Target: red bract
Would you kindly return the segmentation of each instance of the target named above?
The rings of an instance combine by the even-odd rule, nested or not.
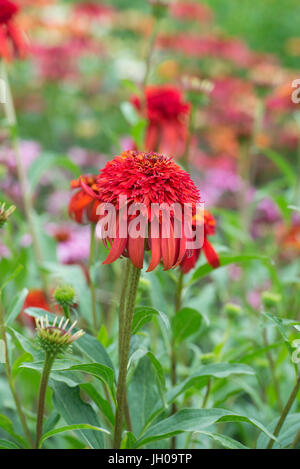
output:
[[[189,103],[183,101],[183,98],[180,90],[172,86],[149,86],[146,90],[146,112],[149,123],[147,132],[145,145],[148,151],[159,151],[163,153],[179,156],[184,150],[184,146],[187,136],[187,117],[189,113],[190,107]],[[141,110],[141,101],[136,97],[132,99],[137,108]]]
[[[13,56],[24,58],[26,54],[27,50],[27,46],[25,37],[24,33],[20,27],[15,23],[15,15],[19,12],[19,7],[13,2],[9,0],[0,0],[0,56],[9,62]]]
[[[215,228],[216,222],[212,215],[209,211],[204,211],[204,240],[203,245],[201,249],[188,250],[180,264],[180,268],[183,273],[187,273],[194,268],[198,260],[202,250],[204,253],[208,262],[212,267],[216,268],[220,266],[220,263],[218,255],[208,240],[207,237],[215,234]]]
[[[187,237],[183,228],[181,237],[174,237],[174,227],[178,220],[175,213],[170,211],[170,232],[167,237],[163,231],[161,212],[153,210],[153,204],[165,204],[169,207],[176,203],[182,208],[186,203],[196,210],[196,204],[200,202],[199,192],[188,174],[171,159],[155,152],[147,153],[132,151],[126,151],[112,160],[101,170],[96,182],[96,191],[81,182],[87,193],[104,204],[112,204],[118,214],[112,222],[116,234],[113,238],[109,233],[104,237],[103,231],[107,219],[102,215],[101,236],[105,245],[109,242],[111,246],[110,252],[104,263],[108,264],[113,262],[123,255],[129,257],[136,268],[143,268],[144,250],[151,250],[151,260],[147,271],[152,271],[162,260],[165,271],[176,266],[182,261],[186,251]],[[130,228],[131,220],[137,220],[137,216],[140,221],[140,231],[138,236],[133,237]],[[128,223],[125,234],[121,233],[121,224],[124,219],[123,217],[127,217]],[[138,206],[134,204],[142,204],[132,214],[132,209]],[[158,228],[155,233],[154,226]],[[146,227],[144,232],[142,226]]]
[[[71,182],[71,189],[79,189],[72,197],[69,204],[69,216],[73,219],[78,223],[82,224],[90,222],[95,223],[97,222],[99,218],[96,213],[99,202],[92,197],[88,194],[82,189],[81,182],[88,186],[92,188],[96,191],[97,189],[95,185],[97,176],[95,174],[90,176],[82,176],[78,179]]]

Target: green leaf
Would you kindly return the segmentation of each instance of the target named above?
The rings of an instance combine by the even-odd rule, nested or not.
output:
[[[28,444],[24,438],[20,436],[15,432],[13,424],[9,418],[7,416],[0,414],[0,428],[1,428],[7,433],[12,436],[14,440],[20,444],[23,448],[28,448]]]
[[[197,433],[205,435],[217,442],[221,444],[224,447],[228,449],[250,449],[239,442],[228,436],[213,432],[212,433],[210,432],[201,431],[197,432]]]
[[[253,375],[255,374],[254,370],[247,365],[242,364],[230,363],[218,363],[214,364],[208,365],[203,365],[199,371],[194,373],[179,384],[170,391],[167,396],[167,399],[169,403],[173,401],[176,397],[192,387],[195,386],[205,378],[211,377],[216,378],[222,379],[235,374],[244,374]]]
[[[270,261],[266,256],[262,256],[254,254],[244,254],[246,255],[228,256],[220,256],[220,268],[234,263],[245,262],[249,262],[253,261],[258,260],[266,264]],[[215,269],[209,264],[207,263],[197,268],[193,275],[191,279],[186,286],[187,286],[204,277],[210,273]]]
[[[19,449],[21,448],[14,443],[8,440],[2,439],[0,439],[0,449]]]
[[[66,156],[60,155],[54,155],[50,153],[44,153],[32,163],[29,169],[28,173],[28,177],[30,184],[32,192],[36,187],[42,178],[50,169],[60,167],[67,170],[76,178],[80,177],[81,172],[79,167],[74,163]]]
[[[53,402],[54,406],[68,425],[87,424],[95,427],[102,428],[98,417],[91,406],[80,399],[80,391],[79,387],[70,387],[63,383],[51,380],[50,386],[51,386],[54,392],[53,397]],[[102,433],[94,430],[89,430],[89,431],[81,429],[79,431],[82,437],[91,448],[98,449],[104,449],[104,441]]]
[[[41,447],[44,441],[49,438],[57,434],[70,431],[79,430],[91,430],[101,432],[108,434],[110,434],[110,432],[106,429],[91,425],[87,424],[72,424],[74,425],[69,425],[65,426],[52,430],[48,432],[43,435],[40,441],[40,446],[38,447]]]
[[[278,329],[280,333],[283,338],[287,348],[291,356],[293,353],[293,349],[290,343],[287,335],[283,325],[283,320],[280,318],[267,312],[263,312],[263,315],[274,323]]]
[[[13,302],[8,309],[8,313],[6,319],[6,324],[10,324],[11,323],[17,318],[21,311],[24,303],[24,301],[28,293],[28,289],[24,288],[18,295],[16,299]]]
[[[180,343],[194,333],[199,332],[202,322],[202,318],[200,314],[197,310],[190,308],[184,308],[177,312],[171,321],[171,325],[175,342]]]
[[[101,396],[100,394],[91,383],[85,383],[80,385],[81,389],[83,389],[98,407],[99,409],[107,419],[113,427],[115,420],[114,414],[113,412],[110,403]]]
[[[295,437],[300,430],[300,422],[299,413],[295,413],[287,416],[287,417],[274,444],[273,447],[274,449],[287,448],[292,444]],[[269,442],[269,438],[265,435],[261,434],[258,439],[257,444],[257,449],[265,449]],[[278,417],[272,421],[267,427],[270,432],[274,431],[275,428],[278,422]]]
[[[146,354],[139,362],[135,370],[129,386],[128,398],[133,430],[135,435],[139,435],[153,413],[153,409],[160,400],[159,392],[156,383],[155,375],[152,364]]]
[[[143,326],[152,320],[153,316],[159,316],[159,312],[155,309],[150,307],[143,306],[135,308],[134,318],[133,316],[132,334],[136,334]]]
[[[140,439],[136,442],[136,448],[143,446],[154,441],[172,437],[183,432],[195,432],[200,431],[218,422],[245,422],[253,425],[268,435],[270,438],[274,438],[272,434],[259,422],[255,419],[223,409],[183,409],[177,413],[151,426]]]
[[[114,400],[115,400],[114,372],[113,372],[112,368],[102,365],[98,363],[94,363],[90,364],[82,364],[74,365],[64,371],[79,371],[87,373],[95,377],[105,384],[109,389]]]
[[[15,269],[12,274],[9,275],[0,286],[0,293],[10,282],[16,278],[23,269],[24,268],[23,265],[19,264]]]
[[[294,170],[291,165],[288,164],[287,159],[271,149],[263,149],[263,154],[269,158],[278,168],[286,179],[287,183],[292,186],[295,184],[296,180],[296,175]]]

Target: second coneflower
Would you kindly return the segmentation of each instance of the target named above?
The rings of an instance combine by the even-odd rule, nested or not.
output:
[[[195,249],[187,251],[181,263],[180,264],[180,268],[183,273],[186,274],[195,267],[200,255],[202,250],[203,251],[208,263],[213,267],[216,268],[220,266],[220,261],[218,255],[209,241],[207,237],[215,234],[215,227],[216,223],[214,218],[209,211],[205,210],[204,213],[204,238],[202,248]]]
[[[81,183],[85,183],[83,185],[91,187],[97,194],[97,188],[96,183],[97,175],[92,175],[88,176],[82,176],[78,179],[71,181],[71,189],[78,189],[72,196],[69,205],[69,209],[68,209],[70,217],[76,221],[77,223],[82,224],[90,222],[95,223],[98,221],[97,210],[99,203],[95,198],[88,194],[82,187]]]

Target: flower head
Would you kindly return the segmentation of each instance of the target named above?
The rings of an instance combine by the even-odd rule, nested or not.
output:
[[[96,181],[96,191],[82,182],[83,187],[87,193],[101,202],[99,209],[106,208],[109,203],[118,213],[114,220],[113,216],[109,221],[105,213],[100,214],[101,237],[105,244],[112,243],[110,252],[104,263],[109,264],[123,255],[127,256],[137,268],[143,268],[144,250],[150,250],[152,254],[148,271],[153,270],[162,259],[165,270],[171,269],[180,263],[187,249],[187,240],[190,234],[185,233],[183,228],[180,235],[176,236],[176,228],[183,227],[182,217],[175,212],[174,207],[184,210],[185,205],[189,205],[194,215],[200,199],[199,192],[189,175],[174,162],[172,158],[153,152],[148,153],[133,151],[126,151],[117,156],[102,169]],[[170,210],[170,216],[169,231],[166,227],[165,220],[160,209],[163,205],[165,211]],[[110,223],[110,229],[106,230],[106,225]],[[125,217],[128,222],[123,226]]]
[[[19,8],[14,1],[6,0],[0,0],[0,56],[8,61],[12,59],[12,56],[16,56],[22,58],[26,55],[27,49],[26,41],[24,32],[18,26],[15,21],[15,17],[19,10]]]
[[[173,86],[148,86],[146,89],[146,112],[149,123],[147,131],[146,140],[145,144],[148,151],[160,151],[167,154],[179,155],[183,152],[185,143],[187,136],[187,118],[190,108],[190,104],[184,101],[180,90]],[[139,109],[141,109],[141,102],[138,97],[133,97],[133,103]]]
[[[96,213],[99,202],[93,198],[82,189],[81,184],[81,180],[86,185],[96,190],[97,190],[96,184],[95,186],[97,175],[93,175],[91,176],[82,176],[78,179],[71,182],[71,189],[79,189],[72,197],[69,204],[69,216],[73,219],[78,223],[83,224],[89,222],[94,223],[98,221],[98,217]]]
[[[210,236],[215,234],[215,227],[216,223],[214,218],[209,211],[205,210],[204,215],[204,240],[203,245],[201,249],[188,250],[180,264],[180,268],[183,273],[187,273],[194,268],[199,258],[202,248],[208,262],[212,267],[216,268],[220,266],[219,257],[210,243],[207,238]]]
[[[74,305],[75,301],[75,293],[74,288],[70,285],[63,285],[65,286],[60,286],[55,289],[53,296],[57,303],[64,308],[67,307],[71,307]]]
[[[56,316],[52,324],[50,324],[47,314],[44,318],[36,318],[37,335],[41,346],[46,353],[55,356],[62,353],[66,352],[70,345],[79,338],[84,335],[84,330],[79,330],[72,335],[72,332],[77,322],[76,320],[67,330],[69,320],[62,317],[59,322]]]

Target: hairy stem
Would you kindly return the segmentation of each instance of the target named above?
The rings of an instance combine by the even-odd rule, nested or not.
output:
[[[36,433],[36,444],[35,446],[38,450],[40,445],[40,440],[42,436],[43,426],[44,413],[46,393],[47,389],[48,382],[51,371],[52,366],[55,359],[54,355],[46,354],[42,376],[41,380],[40,387],[38,402],[37,418]]]
[[[175,386],[177,382],[177,375],[176,366],[177,362],[176,345],[173,337],[172,339],[171,348],[171,378],[172,386]],[[182,301],[183,281],[184,275],[182,271],[180,271],[178,279],[177,284],[175,299],[175,313],[176,315],[181,308]],[[176,437],[174,436],[171,440],[171,449],[176,449]],[[175,401],[172,405],[171,414],[175,414],[177,410]]]
[[[120,449],[121,444],[123,420],[126,401],[126,385],[127,371],[130,347],[130,343],[132,328],[133,317],[139,280],[141,271],[135,267],[130,263],[128,278],[128,290],[127,299],[124,317],[123,331],[123,337],[119,342],[121,345],[118,382],[117,389],[117,404],[115,424],[114,440],[113,445],[114,449]]]
[[[97,317],[96,296],[96,292],[93,277],[91,274],[91,269],[93,265],[95,257],[95,224],[92,224],[91,227],[90,249],[89,262],[89,267],[90,289],[91,297],[92,313],[93,327],[96,333],[97,329]]]

